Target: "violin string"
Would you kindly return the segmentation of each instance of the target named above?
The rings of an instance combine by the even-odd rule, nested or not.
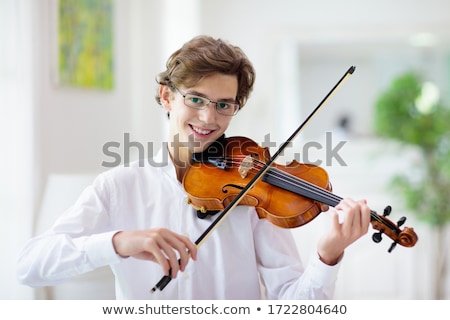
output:
[[[309,191],[332,201],[338,203],[342,198],[332,193],[327,190],[322,188],[282,170],[275,167],[272,167],[266,174],[266,175],[280,179],[285,182],[294,186],[303,188],[303,190]],[[375,211],[371,210],[370,213],[372,218],[378,222],[385,224],[385,222],[379,216]],[[262,168],[264,164],[263,162],[257,159],[252,158],[253,162],[258,165],[253,169],[257,171]],[[231,163],[233,165],[240,165],[242,161],[234,161],[235,157],[230,159],[232,160],[227,160],[227,163]],[[242,155],[241,157],[243,160],[246,156]]]
[[[274,178],[278,179],[294,187],[299,187],[303,190],[311,192],[314,196],[321,197],[324,199],[329,201],[328,205],[332,205],[333,206],[337,205],[342,198],[338,197],[327,190],[295,176],[285,172],[277,168],[270,168],[273,169],[267,173]],[[319,198],[314,200],[320,200]]]

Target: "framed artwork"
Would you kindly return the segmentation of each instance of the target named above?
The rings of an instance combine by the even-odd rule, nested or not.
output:
[[[57,49],[57,66],[56,71],[58,84],[64,86],[109,90],[113,89],[114,83],[113,17],[113,0],[56,0],[55,7],[57,31],[54,37]]]

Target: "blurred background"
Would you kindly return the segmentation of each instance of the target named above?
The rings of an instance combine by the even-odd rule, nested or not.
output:
[[[113,280],[108,269],[101,269],[56,287],[34,289],[19,285],[15,278],[15,262],[18,251],[28,238],[45,230],[62,211],[69,206],[98,173],[109,169],[107,164],[119,159],[120,164],[156,152],[165,140],[166,116],[153,99],[156,88],[155,75],[163,70],[168,56],[195,35],[204,34],[222,38],[242,48],[253,62],[257,73],[255,89],[247,105],[232,122],[227,136],[240,135],[249,137],[261,144],[270,141],[274,151],[293,132],[351,66],[356,66],[356,70],[301,133],[280,161],[295,160],[319,164],[328,172],[334,193],[342,197],[365,198],[373,210],[381,214],[388,204],[394,209],[389,217],[395,224],[401,216],[408,217],[403,227],[412,227],[420,239],[412,249],[398,246],[388,254],[392,240],[386,237],[378,245],[370,238],[374,230],[346,251],[338,279],[335,299],[450,299],[449,258],[447,254],[450,240],[446,218],[422,219],[433,210],[411,208],[402,193],[391,189],[390,182],[398,174],[412,175],[413,182],[423,176],[424,156],[429,151],[418,143],[406,144],[396,137],[385,135],[376,120],[386,123],[392,120],[393,126],[411,125],[422,113],[414,111],[414,103],[407,104],[414,119],[380,118],[377,113],[379,99],[401,75],[411,71],[420,74],[421,81],[432,85],[434,102],[444,106],[450,101],[450,2],[443,0],[312,1],[300,0],[114,0],[37,0],[0,0],[0,226],[2,263],[0,267],[0,299],[109,299],[114,297]],[[305,226],[292,230],[305,263],[314,250],[317,240],[329,223],[327,212]],[[120,157],[115,159],[105,152],[106,145]],[[435,193],[447,198],[446,188],[436,188]],[[428,129],[414,130],[417,135],[425,135]],[[448,145],[446,140],[437,144],[439,150]],[[436,126],[428,121],[430,130]],[[438,176],[446,175],[438,170]]]

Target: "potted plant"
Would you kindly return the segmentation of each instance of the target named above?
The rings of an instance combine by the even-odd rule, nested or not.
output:
[[[380,95],[375,104],[375,121],[374,126],[376,134],[382,137],[398,141],[402,145],[412,146],[418,150],[421,156],[420,165],[408,174],[399,174],[392,179],[392,187],[402,195],[407,208],[420,220],[428,223],[436,237],[436,274],[434,292],[434,299],[444,299],[445,291],[445,277],[447,268],[448,250],[445,238],[445,231],[450,219],[450,111],[439,98],[438,91],[434,85],[421,79],[420,75],[414,72],[408,72],[394,79],[389,88]]]

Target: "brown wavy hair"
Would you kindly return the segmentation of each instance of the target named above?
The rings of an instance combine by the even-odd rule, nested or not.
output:
[[[240,48],[232,45],[225,41],[208,36],[203,35],[194,38],[185,44],[171,55],[166,64],[166,70],[157,75],[156,80],[159,85],[192,87],[199,81],[206,76],[215,73],[220,73],[230,75],[236,75],[238,80],[238,90],[236,100],[241,109],[246,103],[254,86],[255,76],[255,72],[251,62]],[[161,104],[160,98],[158,92],[155,97],[158,104]]]

